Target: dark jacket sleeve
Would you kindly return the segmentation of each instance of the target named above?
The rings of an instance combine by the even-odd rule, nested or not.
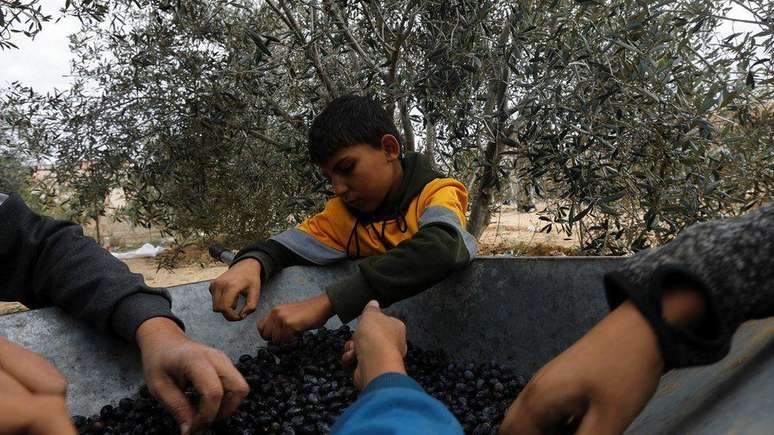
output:
[[[746,320],[774,316],[774,204],[768,204],[742,217],[696,224],[686,229],[674,240],[664,246],[637,254],[627,261],[622,270],[605,275],[605,285],[611,309],[630,298],[651,324],[658,337],[667,366],[672,368],[712,363],[721,359],[728,353],[732,336],[739,325]],[[695,288],[703,294],[707,302],[707,312],[700,324],[689,329],[675,327],[666,323],[661,316],[661,302],[663,290],[677,286]]]
[[[134,341],[135,332],[141,323],[153,317],[167,317],[184,326],[171,312],[171,299],[167,291],[146,286],[141,275],[130,272],[127,266],[102,248],[92,239],[83,235],[82,228],[78,225],[37,215],[29,209],[18,195],[12,194],[0,206],[0,295],[5,300],[16,300],[31,308],[37,308],[52,305],[58,306],[77,318],[89,321],[102,330],[111,330],[127,340]]]
[[[375,298],[384,307],[415,295],[440,282],[453,272],[466,266],[470,261],[475,250],[475,241],[471,242],[472,236],[464,237],[468,234],[454,226],[437,223],[423,226],[412,238],[401,243],[386,253],[366,258],[359,265],[359,271],[329,286],[326,290],[337,314],[342,322],[346,323],[359,316],[366,304]]]

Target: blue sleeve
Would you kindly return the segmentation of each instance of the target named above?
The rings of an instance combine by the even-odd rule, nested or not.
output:
[[[332,430],[332,435],[349,435],[358,434],[381,435],[417,435],[440,434],[447,435],[464,434],[461,425],[443,404],[426,393],[419,384],[408,376],[396,373],[386,373],[373,380],[363,391],[358,399],[336,422]]]

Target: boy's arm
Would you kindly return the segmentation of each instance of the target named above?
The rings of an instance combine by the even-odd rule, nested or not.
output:
[[[167,290],[147,287],[141,276],[130,272],[127,266],[102,248],[92,239],[83,235],[81,227],[73,223],[43,217],[32,212],[18,195],[12,194],[0,204],[0,296],[6,300],[17,300],[32,308],[53,305],[58,306],[78,318],[90,321],[103,330],[111,330],[127,340],[134,342],[136,329],[145,321],[154,317],[168,317],[183,327],[182,322],[172,314],[170,297]]]
[[[261,284],[286,267],[294,265],[324,265],[334,263],[347,257],[334,234],[335,224],[341,217],[341,201],[332,200],[327,203],[324,211],[306,220],[298,227],[289,229],[264,241],[243,249],[237,255],[228,270],[211,282],[209,289],[213,299],[213,311],[222,313],[227,320],[238,321],[255,311],[259,303]],[[240,294],[246,296],[246,302],[238,314],[235,308]]]
[[[296,265],[310,265],[314,264],[305,259],[275,240],[269,239],[246,247],[239,251],[235,257],[232,265],[242,260],[250,258],[257,260],[261,265],[261,281],[266,281],[284,268]]]
[[[268,279],[284,268],[296,265],[326,265],[346,259],[346,254],[334,234],[337,219],[341,214],[339,208],[343,207],[338,200],[330,200],[323,211],[307,219],[298,227],[289,229],[266,240],[244,248],[238,252],[232,265],[246,258],[252,258],[261,263],[261,281]],[[319,239],[310,234],[317,234]],[[328,244],[320,240],[324,239]]]
[[[410,239],[405,241],[386,253],[367,258],[360,263],[358,272],[335,283],[325,290],[331,301],[335,312],[344,324],[357,317],[369,300],[376,299],[385,307],[419,293],[443,280],[450,274],[468,264],[476,252],[476,239],[464,229],[467,194],[462,186],[453,185],[439,189],[429,198],[419,220],[419,231]]]

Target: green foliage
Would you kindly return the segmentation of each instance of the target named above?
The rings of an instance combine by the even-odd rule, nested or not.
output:
[[[0,192],[19,192],[26,188],[28,179],[31,175],[29,169],[25,167],[20,159],[12,153],[6,150],[0,150]]]
[[[12,40],[15,36],[22,35],[28,38],[34,38],[43,28],[43,24],[52,21],[53,17],[43,12],[40,0],[6,0],[0,3],[0,50],[19,48]],[[59,13],[60,17],[67,15],[76,17],[84,24],[92,25],[104,19],[109,9],[109,2],[105,0],[63,0]]]
[[[547,203],[545,231],[580,232],[585,252],[621,254],[666,241],[692,222],[741,212],[772,197],[772,111],[774,23],[774,5],[763,0],[726,2],[705,0],[581,2],[394,0],[388,2],[304,1],[112,1],[110,9],[89,9],[98,2],[70,2],[68,11],[100,21],[72,37],[74,87],[59,95],[40,95],[18,83],[7,92],[5,118],[29,155],[54,159],[57,181],[71,192],[67,205],[79,216],[101,215],[105,198],[112,189],[121,188],[129,203],[121,215],[142,225],[156,225],[183,238],[222,238],[239,245],[286,227],[319,208],[327,189],[317,170],[306,163],[305,129],[330,98],[352,92],[376,95],[394,114],[408,149],[418,148],[435,157],[438,168],[465,181],[471,190],[470,230],[477,235],[485,228],[501,187],[513,176],[529,180]],[[717,31],[732,5],[747,12],[755,30],[719,37]]]
[[[622,254],[667,241],[693,222],[739,213],[755,203],[771,199],[771,177],[740,177],[738,170],[748,162],[772,161],[771,120],[759,111],[772,101],[772,85],[754,87],[746,77],[772,76],[772,60],[757,57],[767,45],[746,37],[719,40],[713,31],[727,10],[714,2],[648,4],[620,2],[616,10],[584,9],[570,19],[556,20],[549,39],[540,51],[554,57],[558,66],[545,75],[541,84],[532,90],[548,97],[526,102],[520,109],[527,117],[515,132],[517,151],[532,161],[527,175],[551,202],[548,212],[553,221],[544,229],[580,230],[586,252]],[[745,140],[733,132],[746,131]]]

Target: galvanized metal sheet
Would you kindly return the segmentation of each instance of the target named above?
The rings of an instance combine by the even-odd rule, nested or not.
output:
[[[479,360],[482,356],[509,364],[522,374],[530,374],[577,339],[606,313],[601,281],[602,274],[618,265],[620,260],[608,258],[503,258],[478,258],[469,268],[421,295],[395,305],[389,311],[407,321],[411,340],[426,348],[443,348],[460,359]],[[634,434],[764,434],[774,433],[773,395],[774,387],[774,320],[748,323],[736,336],[731,355],[716,365],[670,372],[663,379],[655,398],[627,432]],[[45,309],[0,317],[0,334],[47,357],[64,372],[70,382],[68,402],[73,413],[94,414],[104,404],[133,393],[142,383],[139,355],[132,346],[74,321],[57,309]],[[356,269],[356,263],[347,263],[325,268],[288,268],[264,287],[260,309],[243,322],[228,322],[212,311],[208,283],[198,283],[172,288],[174,311],[186,322],[188,334],[194,339],[223,350],[232,358],[255,351],[263,342],[256,333],[255,320],[265,315],[272,306],[317,294],[327,285]],[[327,326],[336,327],[340,324],[334,319]]]

